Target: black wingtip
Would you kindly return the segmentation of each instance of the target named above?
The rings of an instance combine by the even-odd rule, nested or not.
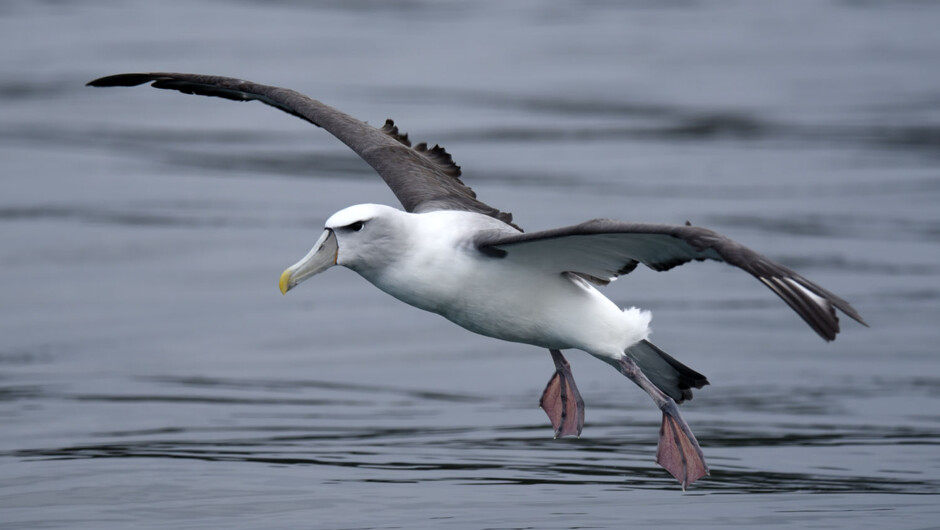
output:
[[[128,87],[137,86],[157,79],[161,76],[157,74],[141,73],[127,73],[123,74],[119,74],[102,77],[89,82],[84,86],[101,87]]]
[[[851,305],[844,301],[840,299],[839,303],[835,304],[837,308],[854,320],[860,324],[868,328],[871,327]]]

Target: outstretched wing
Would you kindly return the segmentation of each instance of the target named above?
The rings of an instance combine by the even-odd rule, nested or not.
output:
[[[664,271],[693,260],[711,260],[722,261],[748,272],[770,288],[806,321],[825,340],[832,341],[840,330],[835,308],[867,326],[859,314],[844,300],[786,267],[714,231],[699,227],[658,224],[630,223],[611,220],[593,220],[578,225],[526,234],[500,233],[482,233],[476,241],[477,247],[486,254],[507,259],[524,261],[528,266],[575,274],[601,283],[610,281],[631,271],[640,263],[656,271]]]
[[[429,148],[425,143],[412,146],[406,134],[401,134],[390,119],[379,129],[295,91],[232,78],[205,75],[174,73],[130,73],[108,76],[91,81],[87,85],[98,87],[135,86],[150,82],[156,88],[176,90],[184,93],[219,97],[239,101],[257,100],[305,120],[324,129],[339,139],[372,166],[388,185],[408,212],[422,212],[440,210],[459,210],[476,212],[491,216],[512,225],[512,215],[492,207],[478,200],[475,193],[460,180],[461,169],[453,161],[451,155],[438,145]]]

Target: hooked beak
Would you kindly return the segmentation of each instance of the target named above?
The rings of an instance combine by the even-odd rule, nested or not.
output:
[[[279,284],[280,291],[285,295],[288,291],[308,278],[325,270],[336,264],[338,255],[338,246],[335,235],[331,229],[326,229],[322,234],[311,250],[306,256],[283,272],[280,277]]]

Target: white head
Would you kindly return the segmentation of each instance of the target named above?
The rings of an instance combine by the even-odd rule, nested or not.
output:
[[[373,204],[361,204],[346,208],[334,214],[326,221],[324,231],[307,255],[282,273],[279,284],[281,292],[285,294],[291,289],[308,278],[335,265],[345,266],[367,277],[375,270],[394,260],[396,254],[403,251],[396,236],[400,233],[398,226],[404,222],[404,212],[388,206]]]

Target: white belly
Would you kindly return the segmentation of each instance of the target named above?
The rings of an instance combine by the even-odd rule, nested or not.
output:
[[[519,266],[509,260],[482,255],[472,249],[455,249],[450,245],[450,253],[438,251],[422,256],[414,256],[407,262],[386,270],[380,278],[368,278],[380,289],[413,306],[436,313],[473,332],[500,339],[559,349],[577,348],[599,356],[620,356],[625,349],[648,335],[649,313],[634,309],[623,311],[593,287],[582,281],[563,274],[545,272]]]

